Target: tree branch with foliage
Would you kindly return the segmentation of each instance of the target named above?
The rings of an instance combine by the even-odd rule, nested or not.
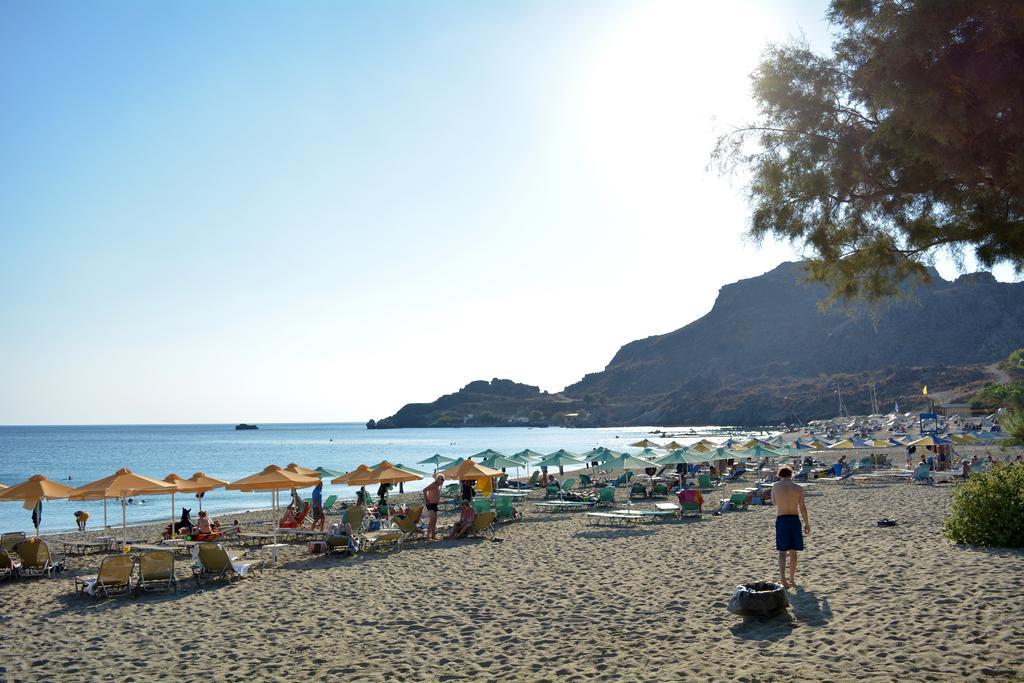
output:
[[[725,171],[741,166],[750,171],[751,235],[756,241],[772,235],[801,245],[809,255],[809,278],[832,286],[830,301],[863,298],[873,302],[899,293],[905,281],[928,281],[927,265],[943,249],[961,264],[965,253],[973,253],[984,268],[1007,262],[1019,273],[1024,272],[1024,3],[1001,0],[832,0],[828,17],[838,31],[831,56],[816,55],[803,41],[770,46],[752,78],[761,119],[720,137],[713,158]]]

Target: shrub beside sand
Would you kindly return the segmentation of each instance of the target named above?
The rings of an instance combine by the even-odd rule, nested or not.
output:
[[[954,494],[949,517],[944,521],[944,530],[947,537],[954,542],[974,545],[1017,548],[1024,547],[1024,465],[995,464],[990,472],[972,474],[965,483],[958,487]]]

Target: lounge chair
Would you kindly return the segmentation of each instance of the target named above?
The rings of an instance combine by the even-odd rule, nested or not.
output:
[[[930,469],[927,464],[921,464],[916,467],[913,473],[911,480],[913,483],[929,485],[934,484],[930,476]]]
[[[575,479],[571,478],[564,481],[561,485],[561,491],[566,492],[571,491],[576,481]]]
[[[598,499],[596,503],[597,507],[613,507],[615,504],[616,487],[609,485],[600,489],[598,493]]]
[[[545,499],[555,498],[559,496],[561,492],[561,488],[556,485],[550,485],[546,487],[545,494]]]
[[[330,513],[334,511],[333,509],[338,500],[338,495],[330,495],[324,502],[323,506],[323,510],[325,514]]]
[[[500,495],[496,498],[495,507],[496,519],[499,521],[515,521],[516,517],[512,497]]]
[[[16,577],[20,570],[20,559],[13,551],[9,552],[5,549],[0,548],[0,580]]]
[[[669,494],[669,490],[667,485],[663,483],[656,483],[653,487],[651,494],[651,498],[658,498],[667,497]]]
[[[22,566],[18,574],[23,577],[46,575],[51,578],[55,572],[62,572],[65,568],[65,556],[61,553],[51,553],[47,541],[40,539],[30,539],[19,544],[15,549],[21,560]]]
[[[540,471],[534,471],[528,480],[528,484],[534,487],[540,487]]]
[[[647,491],[645,486],[641,482],[637,482],[632,485],[630,490],[629,497],[630,499],[637,498],[647,498]]]
[[[680,517],[688,515],[695,515],[702,518],[702,505],[700,501],[700,492],[695,489],[685,489],[681,492],[679,513]]]
[[[243,563],[239,561],[240,557],[231,557],[221,545],[214,543],[200,543],[197,547],[199,567],[192,569],[197,586],[201,586],[204,581],[220,579],[225,579],[229,581],[236,577],[245,577],[251,570],[259,569],[261,565],[256,562]]]
[[[717,487],[721,486],[721,482],[713,482],[711,476],[705,473],[698,475],[698,483],[699,487],[702,492],[712,491]]]
[[[424,507],[423,505],[418,505],[411,508],[406,516],[397,518],[393,521],[403,533],[403,542],[423,535],[423,531],[419,526],[419,522],[421,518]]]
[[[480,513],[492,510],[490,500],[486,497],[475,497],[472,502],[473,509],[476,513]]]
[[[8,551],[14,551],[17,545],[27,540],[25,533],[20,531],[18,532],[9,532],[3,533],[0,537],[0,549]]]
[[[351,525],[353,532],[358,534],[361,529],[362,529],[365,518],[365,508],[361,506],[354,506],[346,510],[342,517],[343,521]]]
[[[735,471],[723,477],[723,481],[727,482],[739,480],[746,473],[746,469],[741,467],[736,469]]]
[[[489,532],[492,538],[496,537],[493,527],[496,517],[496,511],[488,511],[476,515],[467,537],[473,537],[486,538],[485,534]]]
[[[588,474],[579,474],[580,484],[580,488],[591,488],[594,486],[594,482]]]
[[[727,508],[731,510],[748,509],[748,499],[746,493],[738,492],[733,492],[728,500],[729,506]]]
[[[97,576],[75,577],[74,582],[76,592],[80,594],[84,593],[94,596],[110,597],[119,594],[131,594],[134,588],[132,578],[135,564],[135,560],[131,555],[119,554],[106,557],[102,560]]]
[[[405,535],[402,529],[397,526],[393,528],[363,533],[360,538],[360,549],[364,551],[374,550],[378,552],[400,551]]]
[[[177,592],[178,585],[175,570],[174,556],[171,550],[155,550],[142,553],[138,559],[139,574],[137,585],[138,590],[146,592],[152,592],[161,590]]]

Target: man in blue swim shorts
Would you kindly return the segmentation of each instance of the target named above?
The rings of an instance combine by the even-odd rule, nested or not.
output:
[[[795,583],[797,563],[797,552],[804,550],[803,535],[811,533],[803,488],[792,481],[792,468],[784,466],[778,471],[779,481],[773,485],[772,500],[777,509],[776,528],[776,546],[779,553],[779,571],[782,585],[788,589]],[[787,581],[787,558],[789,566],[789,572]],[[802,533],[800,522],[802,516],[803,522]]]

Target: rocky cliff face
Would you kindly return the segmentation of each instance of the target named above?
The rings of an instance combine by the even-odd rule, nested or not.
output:
[[[603,371],[590,374],[558,395],[541,393],[538,388],[503,380],[475,382],[430,404],[409,404],[388,420],[395,426],[474,424],[505,424],[510,420],[560,423],[566,413],[579,413],[572,419],[578,424],[607,425],[632,424],[764,424],[833,416],[838,410],[837,384],[851,412],[869,412],[868,386],[873,383],[880,403],[888,409],[896,399],[909,408],[925,383],[934,391],[976,388],[988,379],[982,365],[1003,358],[1024,344],[1024,283],[1000,284],[987,274],[968,275],[949,283],[933,272],[933,282],[916,290],[910,299],[897,301],[873,318],[863,309],[820,311],[817,304],[827,295],[825,288],[804,284],[802,264],[786,263],[763,275],[724,286],[709,314],[673,332],[632,342],[622,347]]]

